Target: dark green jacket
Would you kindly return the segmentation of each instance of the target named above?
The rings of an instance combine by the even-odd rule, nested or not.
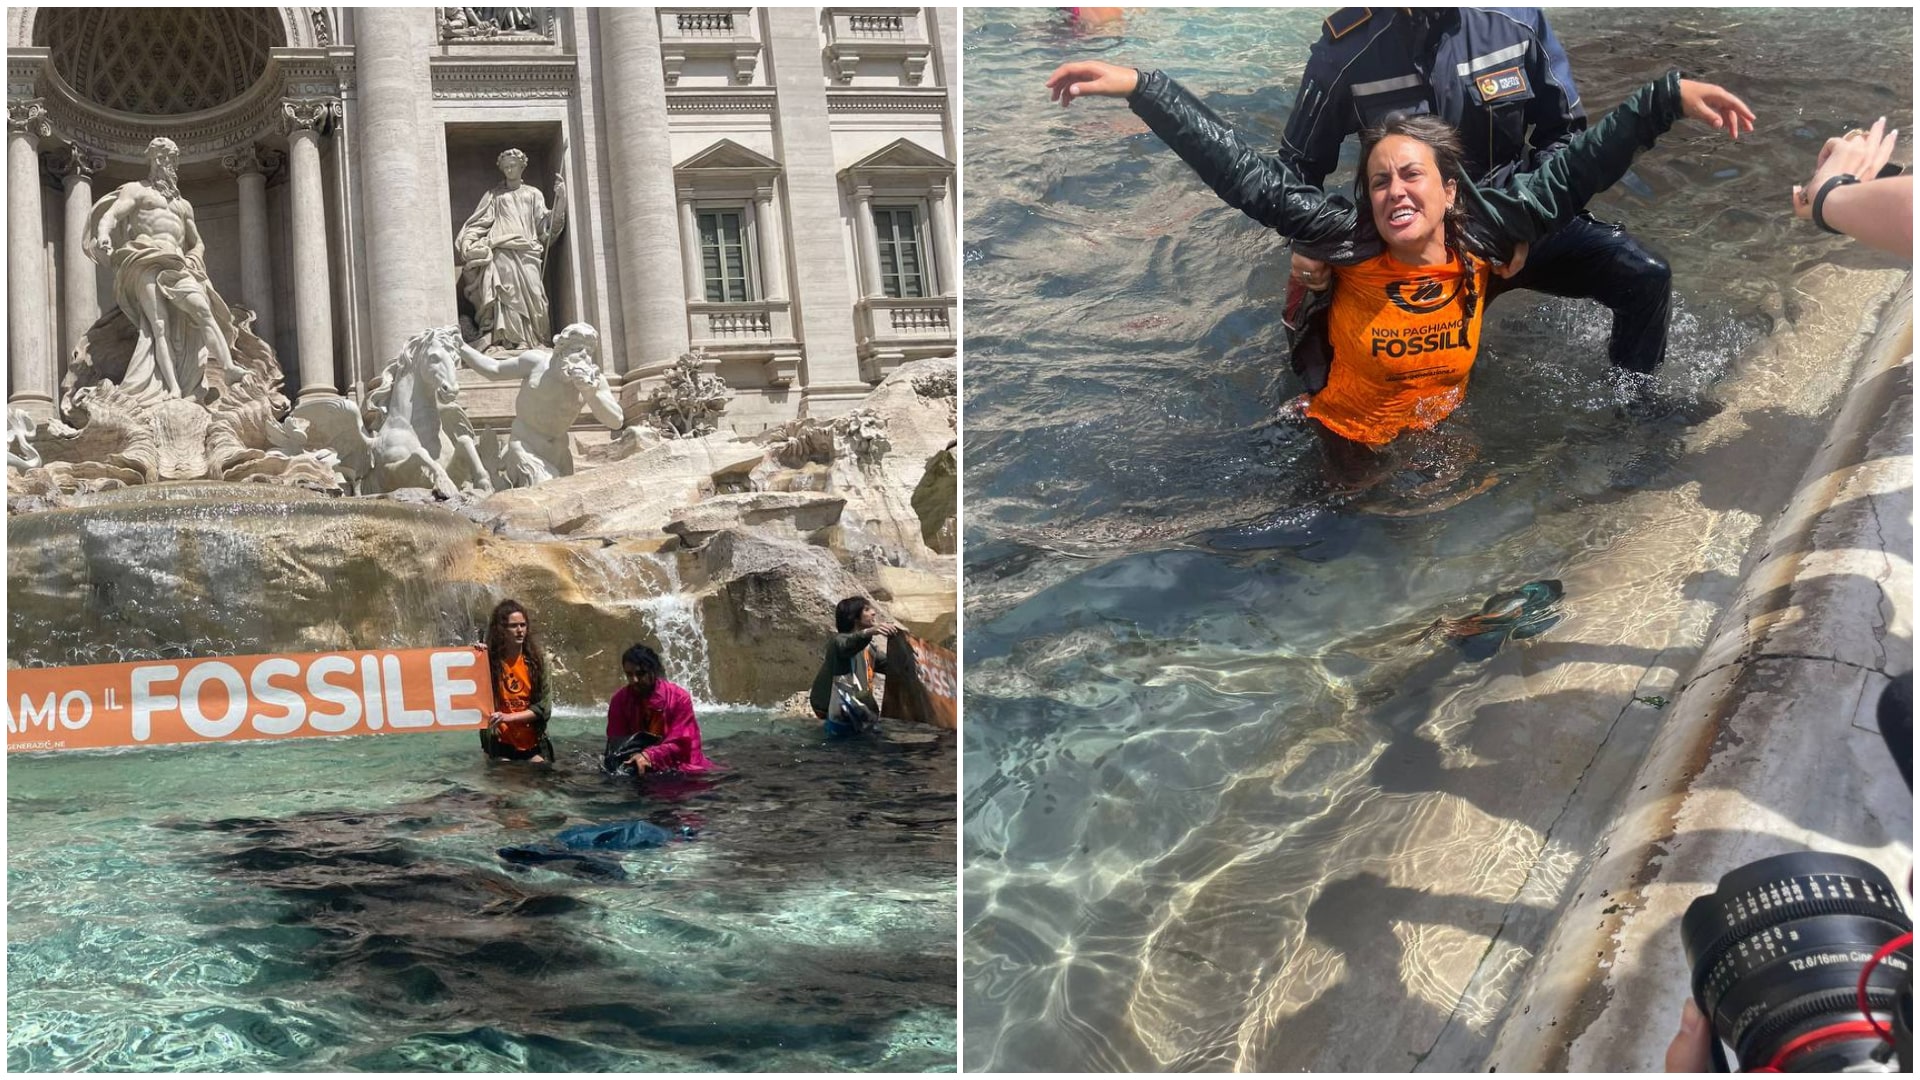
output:
[[[1280,155],[1255,151],[1201,101],[1161,71],[1142,73],[1128,104],[1225,202],[1297,242],[1295,251],[1323,261],[1348,264],[1370,259],[1384,251],[1367,206],[1345,195],[1329,195],[1304,180]],[[1479,188],[1463,173],[1456,173],[1460,200],[1468,215],[1460,243],[1478,256],[1503,262],[1511,257],[1515,243],[1536,241],[1575,218],[1591,199],[1624,177],[1637,153],[1649,147],[1680,118],[1679,73],[1673,72],[1641,89],[1530,172],[1511,174],[1498,187]]]
[[[856,660],[878,634],[877,629],[833,635],[827,643],[825,656],[810,692],[810,704],[817,717],[825,717],[830,703],[832,682],[835,677],[853,673]],[[871,687],[865,682],[864,665],[858,678],[865,697],[871,698]],[[878,703],[869,702],[877,711]]]

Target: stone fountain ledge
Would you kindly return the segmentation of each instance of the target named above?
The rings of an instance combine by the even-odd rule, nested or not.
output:
[[[1509,1011],[1487,1064],[1506,1071],[1658,1071],[1691,982],[1677,927],[1687,904],[1740,864],[1787,851],[1818,850],[1861,856],[1903,883],[1911,866],[1912,802],[1877,731],[1875,705],[1889,678],[1912,668],[1912,289],[1910,276],[1880,312],[1833,427],[1783,510],[1749,558],[1744,581],[1676,695],[1619,811]]]

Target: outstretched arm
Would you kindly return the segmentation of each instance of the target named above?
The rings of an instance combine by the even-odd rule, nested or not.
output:
[[[1093,60],[1062,65],[1046,82],[1054,99],[1068,105],[1074,98],[1091,95],[1125,97],[1135,113],[1227,203],[1291,238],[1309,243],[1346,238],[1359,220],[1356,208],[1346,198],[1328,196],[1304,178],[1280,155],[1259,153],[1243,143],[1232,128],[1183,87],[1160,71],[1144,73]]]
[[[472,368],[487,377],[498,380],[521,379],[531,372],[538,363],[525,352],[510,358],[498,359],[487,355],[462,342],[459,347],[462,359]]]
[[[1572,220],[1596,196],[1623,178],[1639,151],[1649,148],[1684,115],[1730,133],[1744,125],[1750,131],[1754,115],[1741,100],[1718,86],[1680,78],[1675,71],[1642,88],[1590,128],[1574,135],[1563,148],[1532,171],[1515,174],[1504,187],[1479,189],[1462,179],[1461,194],[1475,220],[1489,224],[1503,244],[1536,241]]]

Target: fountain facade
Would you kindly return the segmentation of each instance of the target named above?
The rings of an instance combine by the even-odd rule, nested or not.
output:
[[[16,241],[9,263],[10,663],[63,665],[142,657],[471,642],[493,601],[515,595],[542,618],[565,700],[598,701],[618,675],[617,649],[649,639],[703,700],[772,703],[809,682],[834,599],[868,593],[933,641],[952,639],[953,559],[926,546],[910,493],[954,431],[952,361],[956,276],[952,221],[952,13],[908,8],[879,24],[827,9],[159,9],[17,9],[9,13],[9,222]],[[882,268],[876,221],[890,229]]]

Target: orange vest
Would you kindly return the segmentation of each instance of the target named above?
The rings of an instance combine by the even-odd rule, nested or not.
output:
[[[530,706],[532,699],[532,687],[525,652],[519,656],[501,665],[499,677],[495,686],[496,709],[509,714],[524,711]],[[531,721],[517,721],[500,724],[497,734],[499,741],[522,753],[538,748],[539,737]]]
[[[1384,254],[1350,267],[1334,267],[1336,277],[1328,325],[1333,357],[1326,387],[1311,398],[1305,413],[1344,438],[1371,445],[1383,445],[1408,429],[1430,429],[1461,403],[1478,345],[1488,279],[1486,264],[1449,250],[1446,264],[1413,267]],[[1470,289],[1475,299],[1470,319],[1461,318]]]

